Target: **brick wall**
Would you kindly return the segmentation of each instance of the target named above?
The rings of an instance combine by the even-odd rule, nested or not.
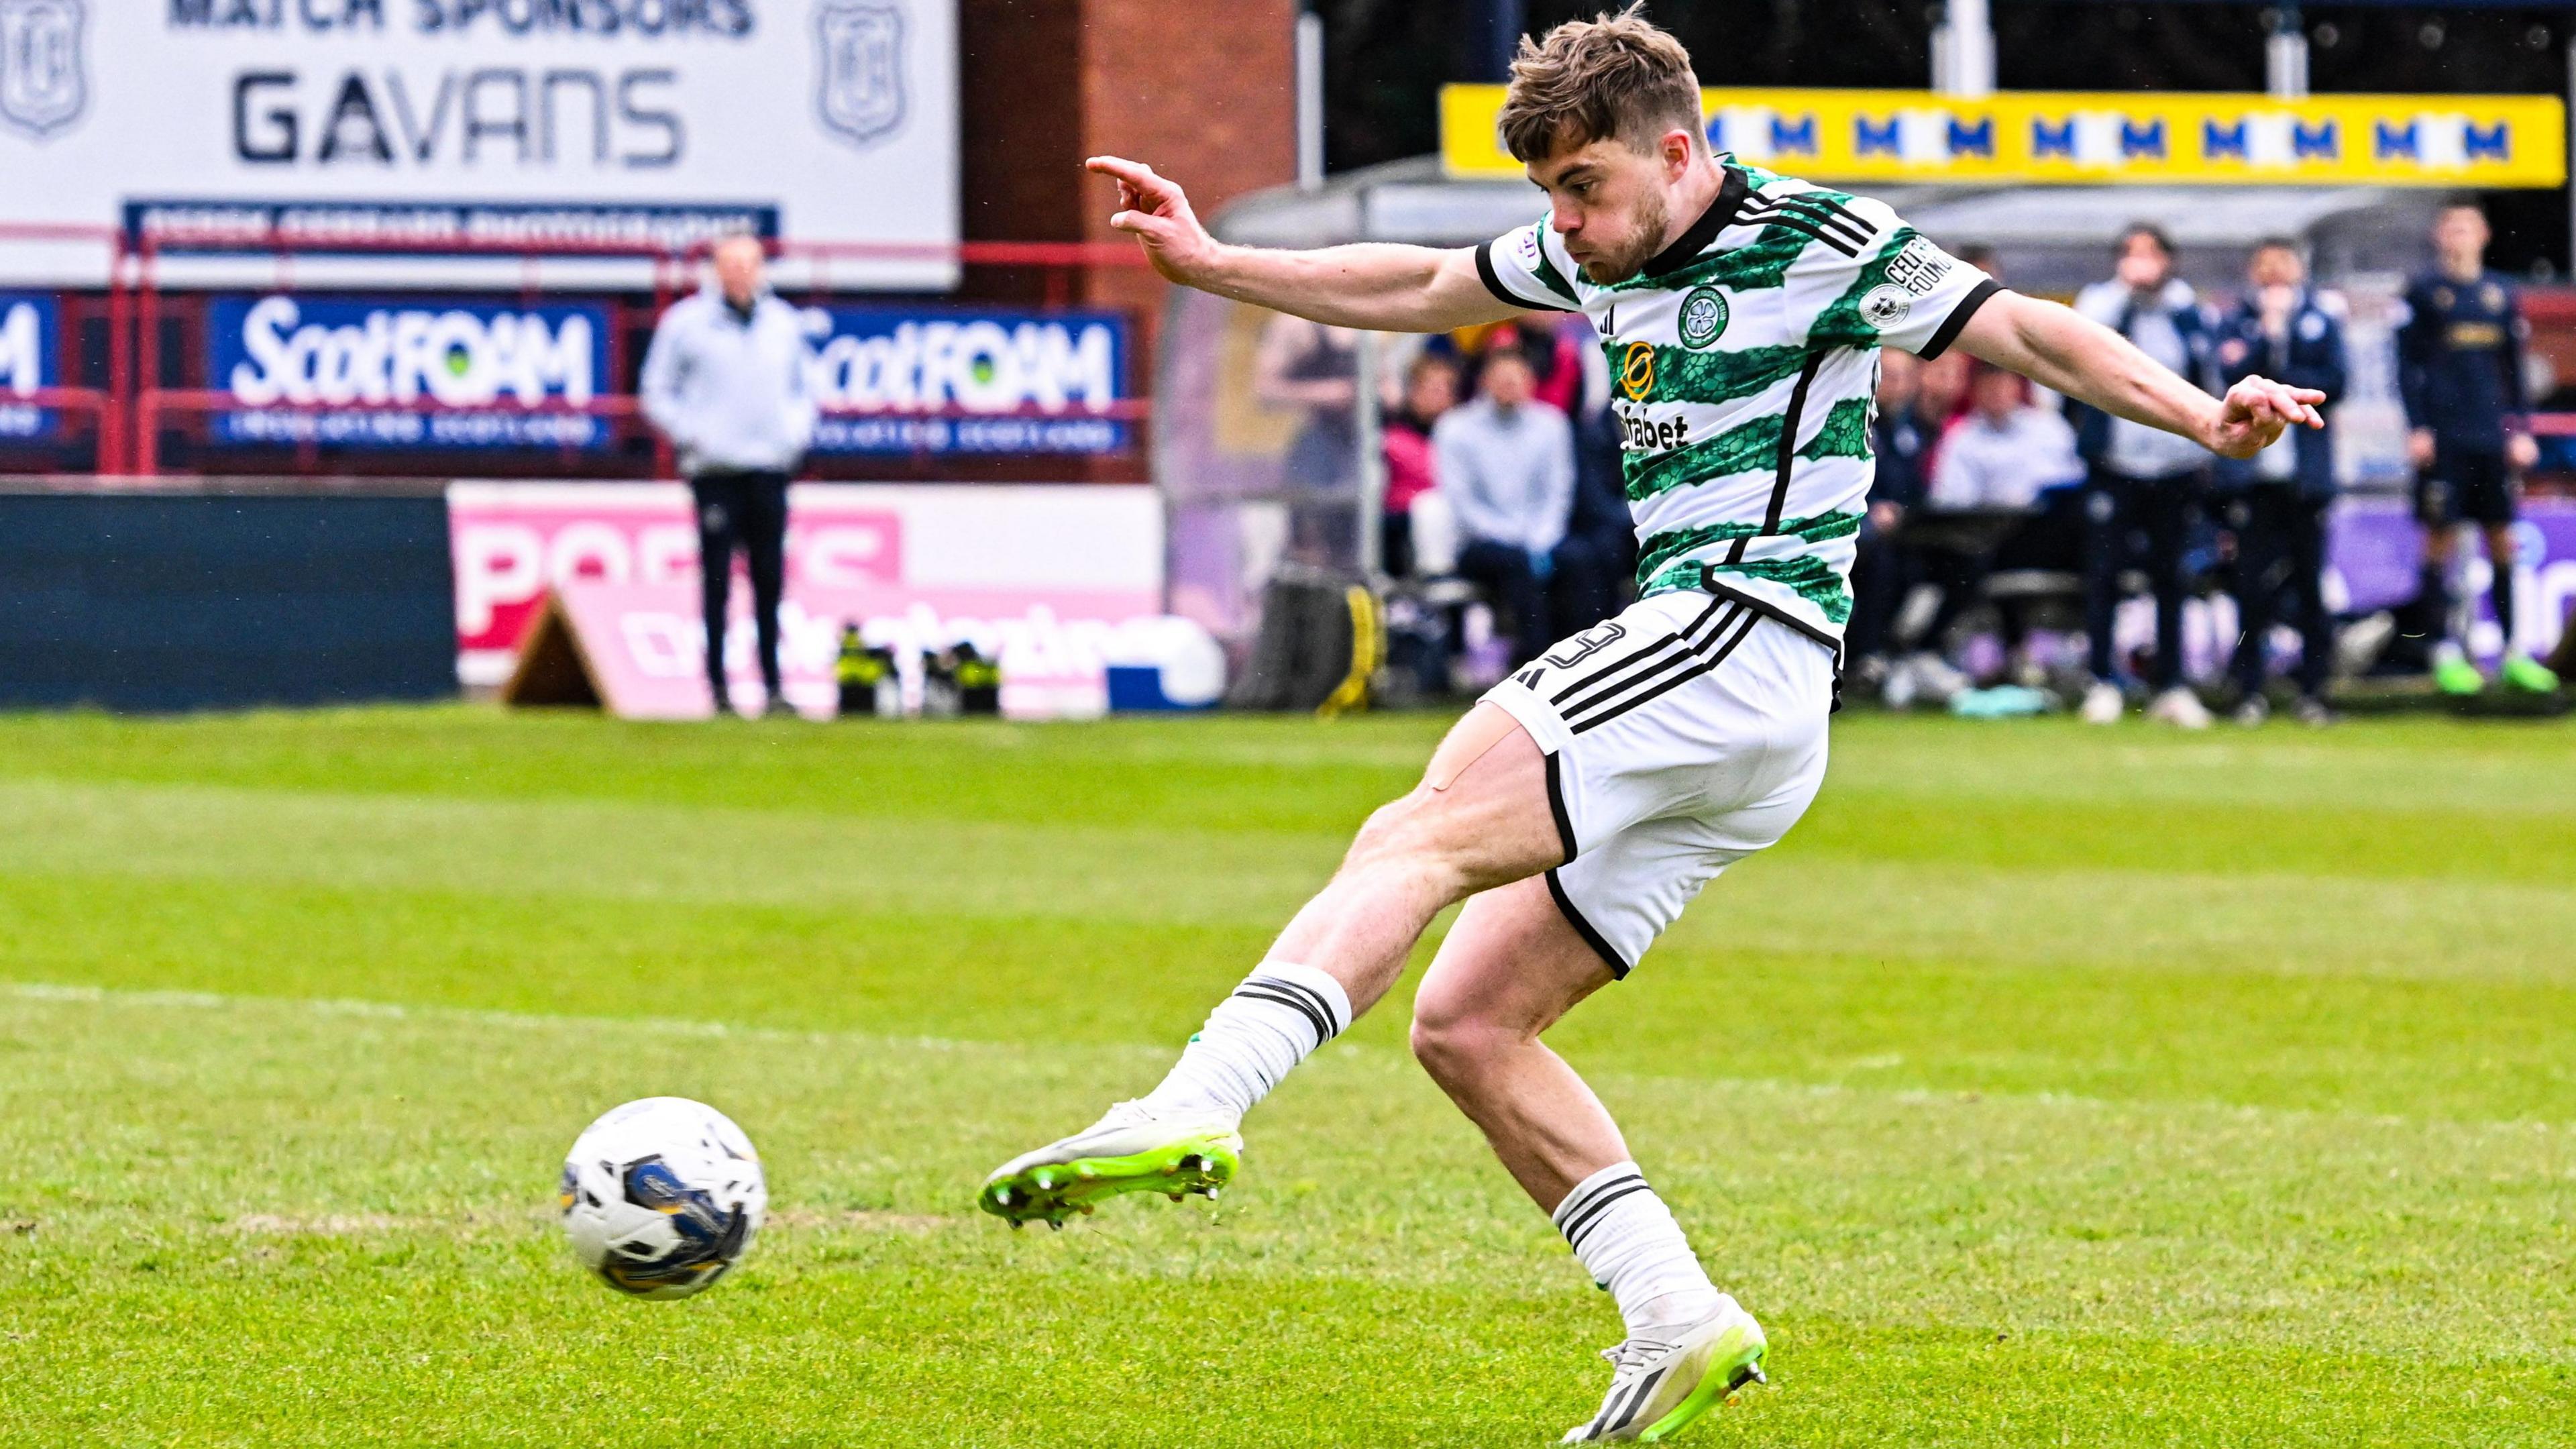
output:
[[[1184,184],[1203,218],[1241,194],[1295,180],[1294,0],[959,0],[963,234],[969,240],[1124,240],[1108,226],[1115,189],[1079,169],[1085,156],[1110,152],[1146,162]],[[1165,285],[1147,270],[1105,267],[1088,270],[1066,300],[1130,309],[1149,330],[1159,318]],[[1039,273],[978,269],[968,274],[965,299],[1027,303],[1046,300]],[[1051,476],[1141,477],[1142,463],[1086,465],[1070,461],[1039,470]],[[1024,465],[946,460],[941,476],[1020,476]]]
[[[983,240],[1109,239],[1110,187],[1078,170],[1086,155],[1108,152],[1146,161],[1187,184],[1198,209],[1208,216],[1237,195],[1294,180],[1294,0],[960,0],[964,235]],[[1133,281],[1105,272],[1086,291],[1095,300],[1124,299]]]

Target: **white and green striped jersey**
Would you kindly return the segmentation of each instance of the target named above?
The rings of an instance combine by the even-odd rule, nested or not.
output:
[[[1893,345],[1930,359],[1944,350],[1997,285],[1904,224],[1887,206],[1720,158],[1724,185],[1706,213],[1632,279],[1604,286],[1587,281],[1543,219],[1478,247],[1478,271],[1489,290],[1518,308],[1584,311],[1603,338],[1622,437],[1624,485],[1640,539],[1639,584],[1644,594],[1696,588],[1737,596],[1834,645],[1852,608],[1848,578],[1874,467],[1871,427],[1880,345]]]

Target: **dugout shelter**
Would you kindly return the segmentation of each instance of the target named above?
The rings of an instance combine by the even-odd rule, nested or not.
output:
[[[2107,274],[2109,246],[2128,223],[2152,220],[2175,239],[2181,275],[2216,300],[2231,297],[2258,242],[2287,235],[2307,249],[2315,281],[2346,299],[2356,376],[2338,416],[2338,473],[2363,493],[2403,487],[2403,432],[2391,343],[2405,276],[2427,260],[2430,220],[2447,198],[2469,191],[2564,184],[2567,113],[2556,96],[2438,97],[1992,93],[1984,92],[1708,91],[1703,98],[1712,144],[1760,165],[1879,197],[1946,247],[1988,249],[1995,269],[2017,290],[2063,298]],[[1261,594],[1282,570],[1385,583],[1377,537],[1385,492],[1380,417],[1418,340],[1307,329],[1241,303],[1175,288],[1164,319],[1156,389],[1163,422],[1154,440],[1153,474],[1167,504],[1171,606],[1240,646],[1258,629]],[[1472,246],[1543,214],[1546,203],[1493,138],[1501,86],[1451,86],[1442,94],[1444,152],[1242,197],[1212,221],[1220,239],[1257,246],[1314,247],[1364,240]],[[2532,306],[2545,328],[2533,355],[2535,398],[2576,374],[2576,333],[2546,327],[2562,309],[2544,294]],[[1596,406],[1608,391],[1604,367],[1587,393]]]

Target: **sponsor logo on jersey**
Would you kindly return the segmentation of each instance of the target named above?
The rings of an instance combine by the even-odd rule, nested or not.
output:
[[[1887,280],[1918,296],[1929,295],[1936,285],[1951,269],[1953,261],[1928,239],[1918,236],[1908,242],[1888,264],[1886,271]]]
[[[900,127],[907,110],[904,57],[904,14],[890,3],[829,3],[817,10],[817,111],[826,130],[863,149]]]
[[[1722,334],[1729,320],[1729,306],[1723,294],[1712,286],[1701,286],[1688,293],[1681,306],[1678,325],[1679,337],[1686,347],[1696,350],[1706,348]]]
[[[1882,332],[1903,322],[1909,315],[1916,295],[1901,284],[1890,282],[1877,286],[1864,295],[1859,305],[1860,316],[1874,329]]]
[[[1614,410],[1620,423],[1622,448],[1629,452],[1658,453],[1682,446],[1690,441],[1687,419],[1678,416],[1657,420],[1642,410],[1614,402]]]
[[[1619,375],[1620,386],[1630,399],[1643,402],[1653,391],[1655,382],[1655,359],[1652,345],[1644,341],[1635,341],[1628,344],[1622,354]]]

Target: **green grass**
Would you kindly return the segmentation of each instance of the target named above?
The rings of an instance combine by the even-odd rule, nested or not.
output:
[[[1324,872],[1365,810],[1410,784],[1441,721],[1206,720],[1076,727],[654,727],[452,709],[133,721],[74,715],[0,720],[0,1440],[10,1444],[1538,1445],[1591,1411],[1616,1318],[1402,1048],[1402,994],[1312,1063],[1250,1122],[1246,1175],[1219,1211],[1128,1200],[1061,1234],[1013,1235],[971,1211],[982,1171],[1142,1087]],[[1776,1384],[1690,1431],[1702,1445],[2566,1445],[2576,1441],[2576,758],[2566,730],[2426,721],[2210,735],[1846,717],[1824,798],[1784,846],[1729,873],[1628,982],[1585,1005],[1554,1038],[1600,1086],[1718,1278],[1766,1320]],[[672,1091],[716,1101],[764,1147],[776,1216],[743,1271],[679,1306],[624,1302],[576,1272],[547,1214],[559,1155],[583,1122],[620,1099]]]

